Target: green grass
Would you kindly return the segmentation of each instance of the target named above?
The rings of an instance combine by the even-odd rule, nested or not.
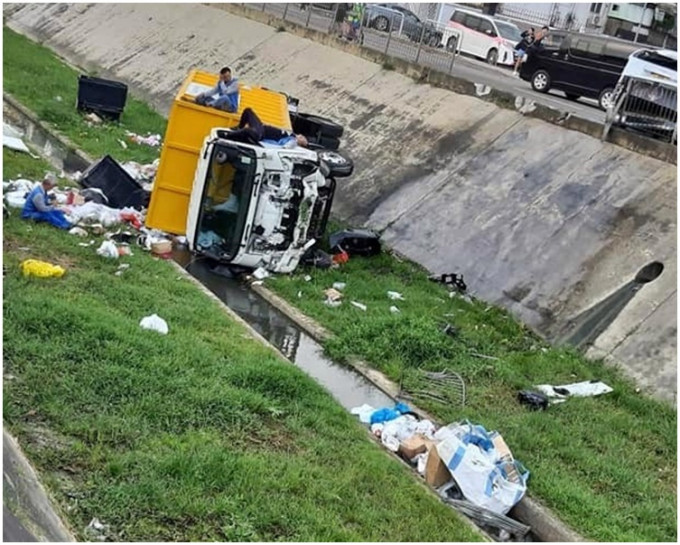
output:
[[[78,247],[78,238],[45,225],[24,222],[15,215],[4,222],[4,265],[8,268],[4,281],[4,420],[39,469],[80,539],[89,537],[82,531],[94,516],[110,526],[109,539],[119,541],[423,541],[478,541],[479,535],[413,479],[408,470],[369,440],[361,426],[308,376],[255,341],[216,304],[166,262],[154,259],[137,248],[134,256],[122,260],[132,265],[120,278],[114,275],[119,262],[97,257],[93,248]],[[18,264],[28,257],[63,265],[68,271],[62,279],[23,278]],[[165,336],[139,328],[139,319],[154,312],[167,320],[171,332]],[[4,177],[28,169],[19,154],[5,154]],[[32,169],[45,169],[47,165],[38,160]]]
[[[159,154],[159,149],[137,144],[127,140],[125,130],[144,135],[151,133],[164,135],[166,121],[145,103],[128,96],[124,112],[119,122],[110,122],[91,126],[75,108],[79,72],[74,70],[43,47],[27,39],[4,26],[3,40],[4,50],[3,63],[4,89],[37,114],[39,118],[57,129],[69,138],[78,147],[96,158],[109,154],[115,159],[122,162],[133,160],[144,164],[152,162]],[[124,149],[118,140],[126,141],[128,148]],[[40,81],[39,91],[35,86]]]
[[[616,371],[597,362],[588,362],[575,351],[551,349],[501,310],[476,302],[470,305],[459,299],[449,299],[444,289],[428,281],[423,270],[386,255],[370,259],[354,259],[337,271],[312,271],[313,281],[303,281],[304,270],[292,277],[268,280],[266,284],[337,335],[325,348],[337,360],[357,355],[396,380],[405,367],[407,385],[416,381],[416,370],[450,368],[462,374],[468,387],[468,403],[465,409],[418,403],[445,422],[467,418],[502,432],[517,458],[524,462],[532,473],[529,483],[530,493],[553,509],[563,520],[588,538],[603,541],[675,541],[677,536],[676,516],[676,412],[670,407],[635,393],[634,386]],[[516,403],[516,390],[538,383],[565,383],[600,378],[616,389],[614,393],[599,398],[574,400],[543,413],[531,413]],[[6,50],[5,81],[20,82],[20,72],[31,66],[55,66],[54,79],[73,86],[74,74],[54,59],[51,53],[18,35],[5,33]],[[323,305],[322,291],[336,281],[347,281],[347,297],[369,305],[366,314],[346,304],[334,310]],[[160,117],[150,111],[139,119],[140,133],[161,125]],[[395,303],[403,312],[395,316],[387,311],[394,302],[386,298],[386,290],[403,292],[407,301]],[[460,329],[458,339],[445,336],[438,329],[448,321]],[[94,143],[73,137],[75,142],[89,152]],[[500,358],[496,360],[481,359],[472,355],[472,351]],[[51,112],[54,105],[47,101],[44,107]]]
[[[417,403],[445,423],[466,418],[501,432],[515,455],[530,469],[529,492],[555,510],[566,522],[589,538],[601,541],[676,541],[676,413],[671,407],[636,393],[634,385],[611,367],[587,360],[574,350],[551,348],[503,311],[475,300],[470,304],[459,297],[449,298],[447,289],[430,281],[423,269],[385,254],[374,258],[354,258],[337,270],[302,270],[290,277],[275,277],[266,281],[270,288],[333,332],[336,337],[325,344],[328,352],[337,361],[359,356],[397,382],[404,368],[406,387],[418,384],[418,369],[433,370],[451,369],[462,375],[468,388],[468,404],[463,408],[424,401]],[[616,391],[600,398],[575,399],[544,412],[530,412],[516,401],[516,392],[540,383],[560,384],[601,378]],[[346,282],[345,302],[340,308],[325,307],[323,291],[335,282]],[[441,331],[446,322],[455,326],[459,334],[452,338]],[[390,290],[402,293],[406,301],[391,301],[385,293]],[[366,304],[366,313],[347,304],[351,299]],[[395,304],[402,312],[396,316],[388,311]],[[498,358],[494,360],[476,357],[473,352]],[[313,277],[309,283],[303,279],[308,273]]]

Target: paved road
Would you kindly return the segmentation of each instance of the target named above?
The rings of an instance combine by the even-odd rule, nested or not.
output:
[[[414,62],[417,58],[419,63],[464,79],[517,95],[544,105],[575,114],[583,118],[600,123],[604,122],[605,113],[597,107],[596,101],[587,99],[576,101],[568,100],[562,93],[557,91],[544,94],[533,91],[529,83],[512,76],[510,68],[489,65],[483,61],[464,56],[458,56],[452,61],[451,54],[443,50],[426,47],[418,48],[418,44],[393,35],[387,44],[388,34],[367,30],[364,34],[364,46],[373,49],[384,52],[386,48],[389,55]],[[285,19],[326,33],[332,29],[333,13],[317,9],[301,10],[298,4],[250,4],[252,9],[261,10],[265,5],[265,12],[282,18],[285,10]]]

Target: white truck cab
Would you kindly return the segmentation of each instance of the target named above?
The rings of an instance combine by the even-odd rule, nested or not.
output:
[[[213,129],[204,142],[198,162],[190,198],[186,232],[188,246],[191,251],[228,264],[249,268],[263,267],[271,272],[288,273],[293,271],[306,251],[324,234],[336,186],[335,178],[351,174],[351,166],[344,157],[336,152],[318,151],[299,147],[289,148],[259,144],[248,144],[229,140],[229,129]]]

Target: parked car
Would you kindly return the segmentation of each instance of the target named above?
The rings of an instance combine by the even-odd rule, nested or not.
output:
[[[655,137],[670,140],[676,138],[677,126],[677,51],[641,49],[631,55],[616,86],[611,107],[607,111],[607,121],[614,125],[642,132]]]
[[[411,41],[420,42],[422,37],[424,43],[433,47],[438,47],[442,42],[442,33],[433,23],[421,21],[413,12],[398,5],[394,4],[366,4],[365,9],[364,24],[371,28],[383,32],[392,31],[408,37]]]
[[[604,36],[565,32],[557,34],[553,42],[559,45],[551,45],[544,42],[542,46],[529,49],[527,60],[520,67],[520,78],[530,82],[534,90],[545,93],[552,89],[563,91],[568,99],[575,100],[584,97],[597,99],[601,109],[606,110],[612,103],[614,89],[630,55],[639,48],[638,44]]]
[[[520,30],[514,23],[499,20],[491,16],[472,11],[456,8],[452,13],[442,38],[443,45],[450,51],[458,49],[462,52],[484,59],[491,64],[514,65],[514,47],[522,39]],[[462,43],[458,44],[458,34],[460,34]]]

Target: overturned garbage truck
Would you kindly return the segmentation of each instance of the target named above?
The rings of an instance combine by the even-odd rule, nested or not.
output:
[[[250,268],[263,267],[274,272],[288,273],[294,270],[304,254],[325,232],[338,178],[351,175],[353,168],[352,161],[337,150],[340,127],[327,119],[296,113],[297,100],[264,88],[241,86],[238,113],[230,113],[196,104],[193,97],[214,85],[218,76],[193,70],[181,87],[172,106],[146,221],[148,227],[186,236],[190,251],[233,265]],[[251,107],[264,123],[285,130],[307,133],[310,143],[308,148],[288,148],[265,143],[246,143],[229,140],[231,129],[238,124],[241,111]],[[332,146],[324,146],[324,129],[326,125],[330,129]]]

